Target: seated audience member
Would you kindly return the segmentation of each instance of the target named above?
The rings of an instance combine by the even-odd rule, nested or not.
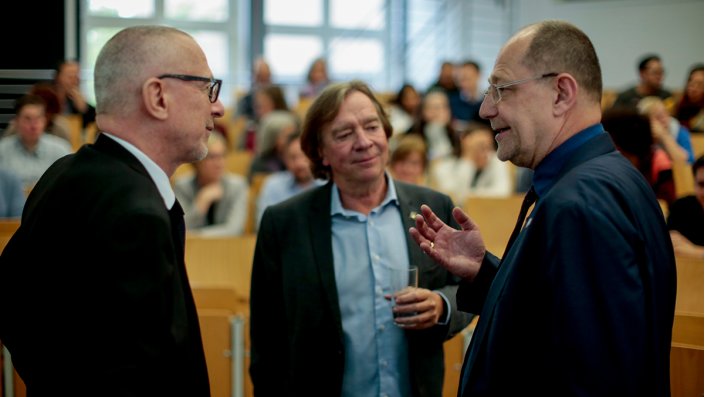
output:
[[[453,63],[449,61],[443,61],[440,66],[439,73],[437,80],[427,89],[425,95],[432,91],[440,90],[449,96],[456,92],[458,88],[454,79],[455,67]]]
[[[61,105],[61,113],[66,114],[76,114],[81,115],[84,127],[95,121],[96,113],[95,108],[87,102],[85,97],[80,90],[80,64],[72,60],[60,62],[56,69],[54,79],[54,88]]]
[[[272,174],[267,177],[263,183],[257,202],[257,207],[256,224],[258,225],[264,211],[268,206],[276,204],[310,188],[324,184],[325,181],[314,179],[311,169],[310,161],[301,148],[300,133],[298,132],[288,136],[283,152],[283,159],[287,169]]]
[[[664,103],[660,98],[653,96],[642,98],[637,105],[638,112],[650,118],[651,125],[654,141],[662,147],[673,161],[686,161],[691,164],[694,160],[694,156],[690,136],[690,132],[669,114]]]
[[[247,122],[240,146],[241,149],[252,151],[257,151],[258,140],[259,136],[258,130],[263,119],[272,112],[279,111],[289,111],[282,88],[273,84],[256,89],[254,93],[253,103],[255,117]]]
[[[390,122],[392,126],[394,135],[408,131],[415,123],[419,115],[419,108],[421,101],[421,97],[417,90],[410,83],[405,83],[394,98],[390,101],[388,114]]]
[[[484,98],[479,89],[480,72],[480,67],[478,63],[471,60],[467,60],[457,67],[456,79],[458,90],[448,95],[453,121],[462,125],[456,126],[456,130],[461,130],[464,124],[472,121],[483,122],[479,115],[479,110]]]
[[[15,219],[21,217],[25,201],[25,196],[21,181],[13,172],[5,169],[0,169],[0,219]]]
[[[703,257],[704,221],[704,195],[703,155],[701,156],[693,163],[692,168],[695,181],[695,194],[682,197],[674,201],[670,206],[667,222],[676,255]]]
[[[459,150],[458,141],[454,130],[451,123],[452,122],[449,104],[447,95],[442,91],[438,89],[434,89],[426,94],[422,99],[421,112],[420,118],[417,122],[407,133],[421,136],[426,144],[428,157],[430,161],[452,155]]]
[[[299,125],[298,119],[293,113],[286,111],[279,110],[268,113],[261,121],[257,133],[257,139],[258,143],[254,158],[251,164],[248,174],[248,181],[251,181],[254,174],[259,173],[271,173],[281,171],[286,169],[283,159],[283,148],[287,140],[288,136],[298,131]]]
[[[254,100],[255,92],[261,88],[268,86],[272,84],[271,75],[271,71],[268,63],[263,58],[259,57],[254,61],[252,74],[253,75],[251,88],[244,96],[237,101],[237,110],[235,114],[236,117],[244,117],[249,120],[254,119],[255,117],[255,109]]]
[[[331,81],[329,77],[327,63],[325,58],[320,57],[314,60],[311,64],[307,73],[306,82],[305,86],[300,90],[299,97],[301,99],[313,100]]]
[[[619,93],[612,107],[625,107],[635,109],[640,99],[649,96],[656,96],[662,99],[667,99],[673,96],[671,92],[663,88],[664,69],[660,57],[654,54],[648,54],[641,59],[638,64],[639,81],[637,85]]]
[[[703,63],[691,67],[682,95],[675,108],[675,118],[690,131],[695,132],[703,132],[703,115],[704,91],[703,84],[704,74]]]
[[[184,210],[184,217],[187,230],[191,233],[203,236],[237,236],[243,233],[247,216],[249,187],[242,176],[227,172],[225,160],[228,145],[222,135],[214,133],[208,138],[208,153],[204,159],[193,164],[195,170],[194,174],[181,177],[175,181],[174,191]]]
[[[46,128],[45,126],[46,133],[65,139],[67,142],[71,142],[70,129],[68,122],[61,113],[61,109],[58,97],[52,85],[48,83],[37,83],[30,89],[29,94],[36,95],[42,98],[45,102]],[[14,122],[10,122],[4,134],[6,137],[17,132]]]
[[[433,184],[439,191],[446,193],[452,197],[457,205],[462,205],[468,197],[477,196],[505,197],[510,195],[513,189],[509,165],[498,158],[496,152],[496,144],[492,130],[484,124],[478,123],[472,123],[461,133],[460,142],[461,149],[460,155],[442,159],[432,164],[431,169]]]
[[[20,177],[25,189],[29,190],[39,179],[49,166],[58,159],[72,152],[72,148],[66,140],[45,133],[46,124],[45,103],[41,97],[34,95],[25,95],[17,100],[15,107],[15,115],[13,120],[17,133],[0,139],[0,167],[10,170]]]
[[[654,190],[656,197],[670,204],[675,200],[675,189],[672,170],[672,163],[667,153],[654,143],[649,119],[633,110],[625,108],[613,108],[605,111],[602,117],[602,123],[605,129],[609,133],[617,148],[641,173],[646,179]]]
[[[427,173],[428,159],[426,151],[426,146],[422,138],[416,135],[397,135],[390,139],[389,147],[391,152],[389,170],[394,179],[404,182],[417,185],[427,185]]]

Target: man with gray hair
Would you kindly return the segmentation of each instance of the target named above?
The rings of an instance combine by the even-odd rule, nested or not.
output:
[[[29,395],[174,396],[209,396],[210,389],[197,315],[185,268],[183,213],[168,180],[179,164],[201,160],[207,153],[206,141],[214,129],[214,119],[223,115],[224,109],[218,98],[221,81],[213,78],[204,53],[192,37],[177,29],[159,26],[141,26],[124,29],[111,38],[100,52],[95,65],[96,120],[100,134],[95,144],[82,147],[77,153],[60,159],[49,168],[29,196],[20,227],[0,257],[0,337],[11,353],[17,371],[26,384]]]

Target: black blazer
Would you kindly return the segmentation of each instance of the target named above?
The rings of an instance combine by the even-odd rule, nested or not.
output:
[[[250,370],[256,396],[340,396],[344,367],[343,332],[334,272],[331,231],[330,202],[333,183],[329,183],[266,209],[259,229],[254,258],[251,289],[251,363]],[[444,221],[455,225],[451,215],[453,205],[449,197],[431,190],[394,181],[399,201],[404,230],[400,230],[406,237],[410,261],[419,265],[419,287],[442,291],[451,303],[451,324],[444,326],[436,326],[423,331],[408,331],[412,389],[416,396],[441,396],[444,375],[443,342],[461,330],[469,323],[471,316],[456,310],[455,297],[458,280],[426,256],[408,234],[408,228],[413,225],[412,212],[418,212],[422,202],[430,205]]]
[[[65,394],[115,396],[209,396],[209,385],[196,311],[186,275],[181,247],[175,240],[169,214],[155,185],[145,169],[134,156],[110,138],[100,135],[97,142],[59,160],[47,170],[28,198],[20,227],[0,257],[0,337],[12,354],[12,359],[31,396]]]
[[[560,172],[555,185],[539,199],[531,217],[499,267],[499,260],[491,254],[487,255],[475,282],[461,285],[457,299],[461,309],[482,312],[463,369],[470,373],[462,396],[501,396],[533,394],[544,396],[666,396],[670,395],[669,358],[676,289],[676,279],[674,255],[663,215],[652,190],[641,174],[617,151],[608,135],[603,132],[579,148]]]

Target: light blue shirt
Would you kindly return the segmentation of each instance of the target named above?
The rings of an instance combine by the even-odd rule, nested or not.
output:
[[[333,186],[331,200],[332,238],[334,266],[344,338],[345,360],[341,397],[370,397],[374,396],[405,397],[411,395],[408,352],[405,331],[393,323],[392,303],[383,297],[389,293],[389,274],[385,267],[409,267],[408,250],[396,192],[392,179],[387,177],[388,187],[386,196],[380,205],[372,210],[368,216],[361,213],[343,208],[337,186]]]
[[[18,134],[14,134],[1,139],[0,142],[0,166],[12,172],[19,177],[25,189],[31,188],[54,162],[60,158],[72,153],[72,149],[69,143],[65,140],[49,134],[43,133],[33,151],[29,151],[22,143]]]
[[[102,134],[112,139],[134,155],[145,168],[158,189],[167,209],[171,209],[175,202],[175,194],[168,177],[164,171],[151,159],[146,154],[130,143],[122,139],[108,133],[102,132]]]
[[[309,183],[305,185],[301,185],[297,183],[292,173],[288,171],[279,171],[267,176],[260,191],[257,202],[256,219],[256,226],[258,227],[265,209],[269,206],[283,201],[313,187],[325,184],[325,180],[314,179]]]

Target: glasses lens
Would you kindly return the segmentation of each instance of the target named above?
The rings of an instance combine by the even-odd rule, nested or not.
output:
[[[221,85],[219,81],[214,81],[211,86],[209,98],[211,102],[211,103],[215,103],[217,100],[219,95],[220,87]]]
[[[499,88],[497,86],[493,85],[492,86],[492,98],[495,104],[499,102],[501,99],[501,92]]]

